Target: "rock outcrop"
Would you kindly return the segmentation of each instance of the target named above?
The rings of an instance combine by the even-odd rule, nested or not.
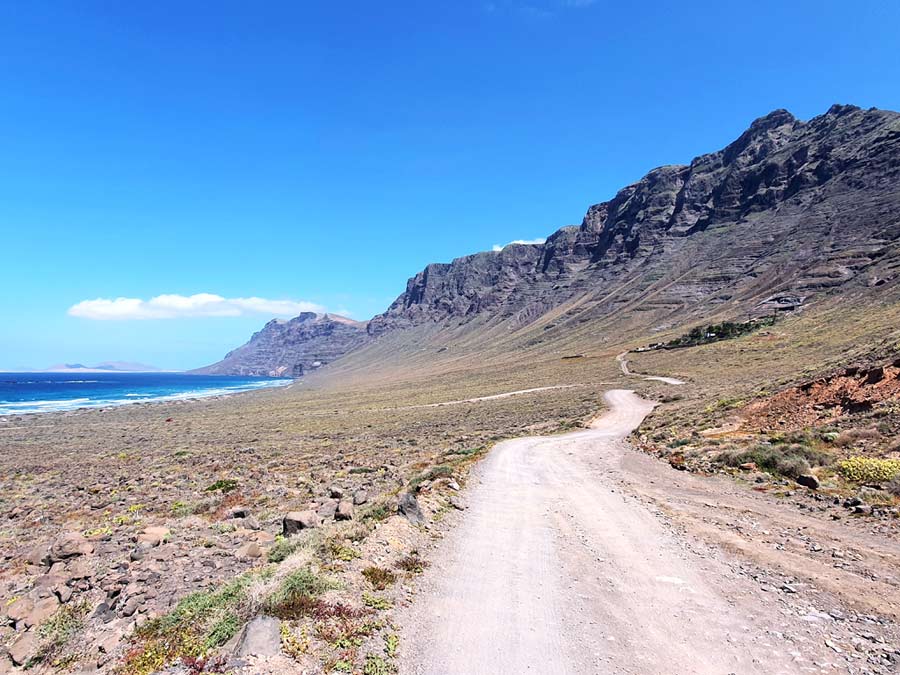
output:
[[[192,371],[197,374],[212,375],[243,375],[252,376],[299,377],[332,361],[363,343],[367,339],[366,324],[335,315],[318,315],[314,313],[304,313],[290,320],[275,319],[269,322],[244,345],[228,353],[221,362]]]
[[[310,369],[336,359],[384,333],[422,325],[459,326],[478,320],[478,325],[503,323],[505,336],[544,318],[542,329],[562,331],[588,322],[598,330],[614,325],[642,329],[686,323],[720,312],[743,317],[801,308],[819,295],[859,288],[866,292],[896,281],[900,273],[900,113],[837,105],[807,123],[780,109],[754,121],[739,138],[720,151],[698,157],[689,164],[658,167],[608,200],[590,207],[580,225],[561,228],[540,244],[512,244],[499,251],[484,252],[428,266],[409,280],[405,290],[384,313],[363,324],[333,317],[304,314],[290,321],[274,321],[219,363],[196,371],[201,373],[299,376]]]
[[[838,105],[806,123],[779,109],[755,121],[746,132],[723,150],[696,158],[688,165],[658,167],[607,201],[590,207],[580,226],[563,227],[538,245],[513,244],[498,252],[485,252],[460,258],[448,264],[432,264],[409,280],[406,290],[384,313],[368,323],[371,335],[426,322],[465,321],[483,314],[524,325],[577,297],[584,320],[614,313],[625,303],[641,304],[641,311],[665,315],[698,306],[698,315],[728,300],[742,303],[742,311],[801,306],[808,296],[849,284],[873,287],[893,280],[897,272],[896,242],[900,232],[900,113]]]

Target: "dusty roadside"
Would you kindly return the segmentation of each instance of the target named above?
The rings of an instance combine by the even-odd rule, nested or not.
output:
[[[596,389],[549,388],[502,397],[497,395],[525,388],[444,376],[423,388],[419,379],[373,386],[318,388],[312,380],[290,390],[256,392],[226,399],[154,404],[11,418],[0,424],[0,446],[5,460],[0,475],[0,670],[29,668],[29,672],[109,671],[145,675],[183,658],[200,658],[219,652],[258,611],[279,611],[296,634],[297,672],[316,662],[326,671],[336,664],[361,667],[365,655],[356,643],[361,631],[374,634],[378,654],[383,652],[381,609],[367,606],[363,593],[382,592],[361,573],[370,566],[385,568],[401,580],[408,571],[393,568],[416,547],[413,536],[392,537],[383,549],[380,537],[394,528],[406,533],[397,511],[397,493],[437,465],[451,472],[499,435],[516,436],[568,428],[597,406]],[[261,606],[259,583],[267,579],[297,582],[310,568],[318,578],[336,581],[344,590],[293,608]],[[303,511],[312,512],[310,536],[284,536],[284,516]],[[297,551],[304,554],[291,565],[282,561]],[[385,411],[400,401],[411,407]]]
[[[836,529],[827,532],[821,518],[788,512],[768,496],[751,493],[731,482],[688,476],[634,450],[623,439],[653,407],[630,392],[614,391],[607,396],[611,409],[588,430],[555,437],[517,439],[499,444],[476,470],[468,497],[470,508],[439,545],[418,597],[401,615],[401,672],[423,674],[521,672],[560,673],[709,673],[892,672],[900,658],[900,635],[892,619],[898,613],[897,544]],[[808,555],[798,554],[792,540],[802,536]]]

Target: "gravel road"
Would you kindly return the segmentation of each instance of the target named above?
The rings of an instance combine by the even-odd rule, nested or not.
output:
[[[627,351],[617,355],[616,359],[619,364],[621,372],[626,376],[637,377],[649,381],[657,381],[672,385],[682,385],[686,382],[675,378],[662,376],[646,376],[632,373],[628,367],[627,356],[629,352]]]
[[[847,664],[829,640],[849,639],[848,635],[833,636],[833,621],[810,606],[795,607],[763,588],[724,552],[680,531],[652,501],[627,488],[625,458],[637,454],[623,439],[653,407],[630,391],[617,390],[606,393],[609,411],[594,422],[591,429],[554,437],[516,439],[498,444],[476,470],[467,493],[469,507],[438,547],[415,601],[401,613],[401,673],[425,675],[643,673],[847,673]],[[677,473],[657,462],[660,472]]]

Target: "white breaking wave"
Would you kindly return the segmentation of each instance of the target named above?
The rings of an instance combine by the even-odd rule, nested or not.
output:
[[[280,379],[278,380],[266,380],[241,384],[160,395],[131,393],[124,394],[122,398],[113,398],[97,399],[85,398],[15,402],[0,402],[0,416],[69,411],[84,408],[101,408],[132,404],[186,400],[227,395],[267,388],[286,386],[291,384],[292,380]]]

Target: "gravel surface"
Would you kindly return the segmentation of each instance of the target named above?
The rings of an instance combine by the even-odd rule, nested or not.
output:
[[[514,439],[497,445],[475,473],[467,495],[469,507],[439,546],[418,597],[401,615],[401,673],[437,675],[493,673],[840,673],[892,672],[899,655],[894,624],[839,607],[832,596],[815,592],[800,580],[757,568],[674,520],[653,492],[634,488],[678,475],[678,499],[701,490],[687,478],[658,462],[638,460],[624,438],[653,407],[630,391],[614,390],[605,395],[610,409],[587,430],[554,437]],[[724,490],[719,482],[709,481],[707,491]],[[766,542],[756,542],[761,549],[773,548]]]

